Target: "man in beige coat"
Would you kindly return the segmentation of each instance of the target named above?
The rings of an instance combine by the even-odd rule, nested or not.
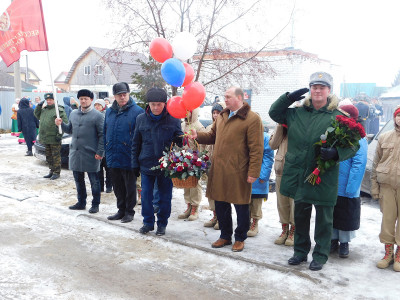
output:
[[[371,175],[371,194],[374,199],[379,199],[380,207],[382,214],[382,218],[381,231],[379,236],[380,240],[385,246],[385,256],[377,263],[377,267],[382,269],[387,267],[394,262],[393,270],[400,272],[400,175],[400,106],[398,106],[394,113],[394,130],[389,131],[379,136],[378,142],[376,148]],[[394,255],[394,245],[397,244],[397,249]]]
[[[231,211],[231,204],[234,204],[237,216],[237,227],[235,231],[235,242],[232,248],[234,252],[242,251],[249,227],[250,220],[249,211],[249,204],[251,200],[251,184],[259,177],[263,155],[263,127],[261,119],[256,113],[252,112],[249,105],[244,102],[243,90],[236,87],[231,87],[225,93],[226,108],[220,114],[210,131],[198,133],[193,129],[191,137],[196,139],[201,144],[214,144],[213,161],[209,174],[206,196],[215,200],[216,212],[221,232],[220,238],[212,244],[212,248],[219,248],[231,244],[233,229]]]

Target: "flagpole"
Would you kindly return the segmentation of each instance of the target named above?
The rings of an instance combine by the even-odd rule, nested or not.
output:
[[[49,51],[46,51],[47,55],[49,70],[50,78],[52,86],[53,93],[55,105],[56,115],[58,119],[59,117],[59,112],[58,103],[56,95],[57,95],[55,88],[53,79],[52,75],[50,62],[49,55]],[[62,132],[61,125],[58,125],[60,135]]]
[[[21,98],[22,96],[21,82],[20,67],[20,62],[19,60],[15,62],[14,61],[13,67],[14,65],[14,84],[15,98]],[[11,2],[12,4],[13,0],[11,0]]]

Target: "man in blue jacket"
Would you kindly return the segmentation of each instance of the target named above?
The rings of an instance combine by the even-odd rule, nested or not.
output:
[[[104,124],[104,135],[106,159],[106,165],[110,168],[114,191],[117,201],[118,212],[108,217],[108,220],[119,220],[123,223],[132,222],[135,213],[134,208],[136,204],[136,179],[139,175],[139,171],[133,169],[131,155],[132,142],[137,116],[145,111],[137,105],[131,96],[129,96],[130,90],[128,84],[124,82],[120,82],[113,85],[113,92],[115,100],[110,108],[106,112]]]
[[[174,142],[181,146],[183,133],[181,129],[181,121],[169,115],[166,109],[167,93],[162,88],[151,88],[146,95],[146,99],[149,104],[146,108],[146,112],[140,115],[137,119],[132,150],[132,164],[135,170],[139,173],[139,168],[142,177],[141,181],[142,187],[142,207],[143,225],[139,232],[145,234],[154,229],[155,219],[153,205],[153,193],[154,185],[157,184],[159,195],[159,210],[157,214],[157,235],[164,235],[165,231],[171,211],[172,187],[173,187],[171,179],[164,176],[160,170],[151,170],[151,168],[159,165],[159,160],[163,155],[163,151],[167,148]]]

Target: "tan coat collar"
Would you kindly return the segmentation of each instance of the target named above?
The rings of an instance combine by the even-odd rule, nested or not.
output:
[[[247,102],[244,102],[243,106],[237,111],[236,115],[242,119],[246,119],[246,118],[248,114],[251,109]],[[229,116],[230,110],[227,108],[225,108],[225,109],[221,111],[221,114],[227,113]]]

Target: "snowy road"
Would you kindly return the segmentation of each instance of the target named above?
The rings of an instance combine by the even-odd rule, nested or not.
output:
[[[330,299],[338,297],[342,299],[398,299],[400,295],[398,284],[400,275],[391,269],[379,270],[374,265],[384,252],[378,238],[381,216],[376,202],[365,200],[362,209],[362,226],[350,247],[350,258],[341,260],[337,255],[332,256],[321,272],[308,271],[308,264],[292,267],[287,266],[287,260],[292,254],[292,248],[274,245],[273,241],[280,233],[275,195],[270,193],[270,198],[263,206],[264,217],[260,224],[260,234],[254,238],[248,238],[243,253],[233,253],[230,248],[212,249],[209,245],[218,238],[218,231],[202,227],[202,223],[210,218],[211,212],[207,209],[207,200],[203,199],[199,220],[191,222],[178,220],[177,216],[185,207],[181,190],[174,190],[173,210],[165,237],[157,237],[152,233],[145,237],[137,232],[141,225],[140,206],[135,207],[136,213],[134,222],[126,224],[106,220],[106,216],[115,212],[115,199],[113,194],[103,194],[99,213],[93,216],[85,212],[70,211],[67,207],[75,202],[75,187],[71,172],[63,169],[59,180],[52,182],[41,177],[47,173],[47,166],[33,157],[25,157],[26,146],[18,144],[16,138],[4,133],[0,138],[0,264],[0,299],[218,299],[222,298],[237,299]]]

